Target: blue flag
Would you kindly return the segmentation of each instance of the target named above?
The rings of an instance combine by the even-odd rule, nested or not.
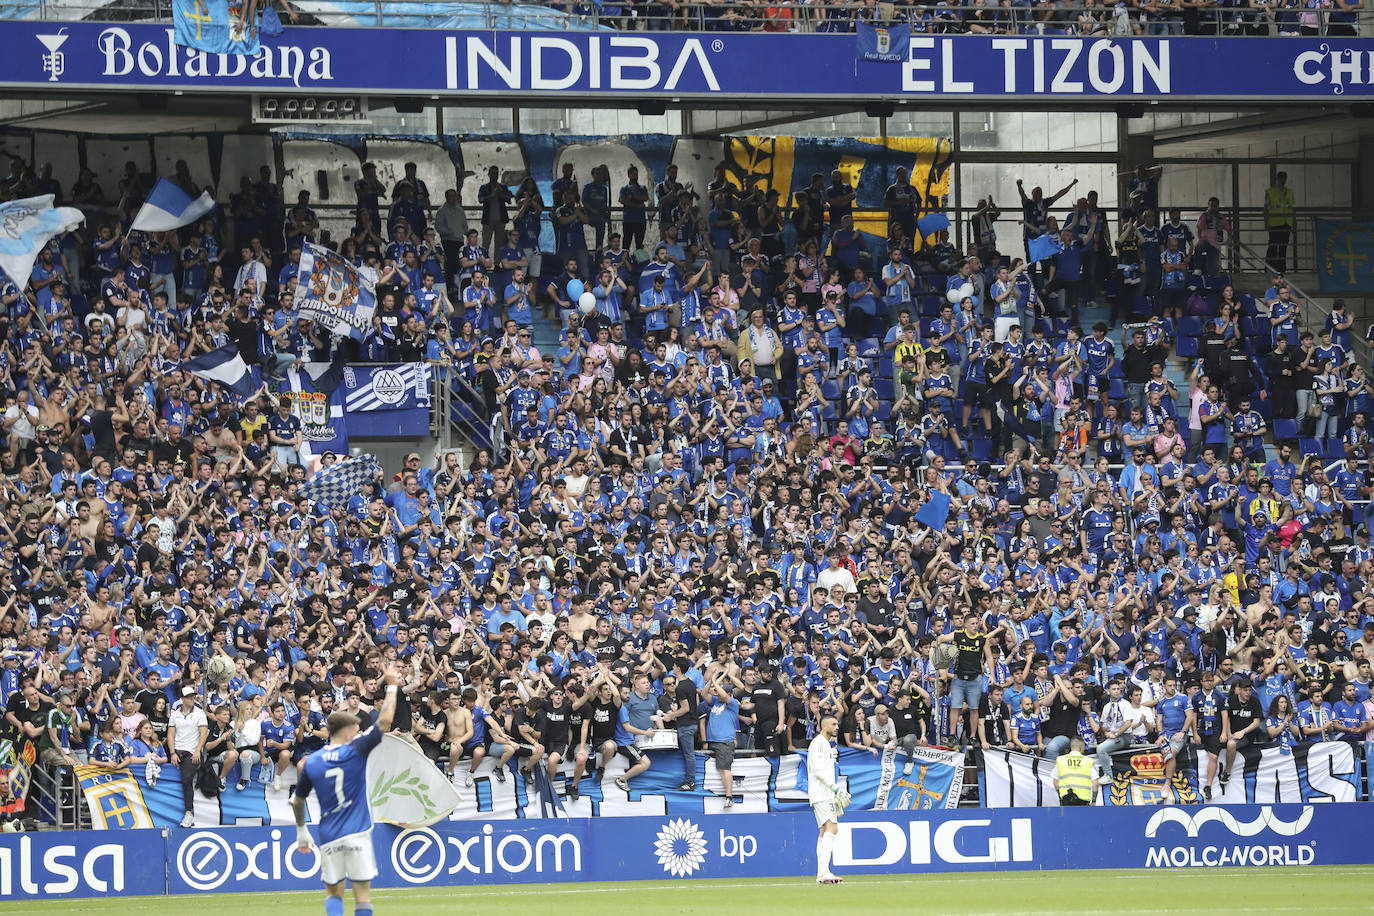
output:
[[[241,0],[232,3],[227,0],[173,0],[175,43],[209,53],[222,54],[256,55],[261,50],[255,22],[241,27],[239,18],[242,13]]]
[[[216,204],[208,191],[201,194],[199,198],[193,199],[177,185],[166,179],[160,179],[150,194],[131,225],[131,229],[155,232],[165,231],[181,227],[195,222],[215,208]]]
[[[1361,292],[1374,290],[1374,223],[1324,219],[1316,219],[1317,250],[1316,265],[1321,293]]]
[[[181,362],[180,368],[208,381],[212,381],[245,398],[254,396],[261,387],[261,377],[259,367],[246,364],[235,344],[228,343],[215,350],[191,360]]]
[[[932,492],[929,499],[917,512],[914,517],[918,521],[934,529],[942,529],[947,521],[951,500],[948,494],[937,492]]]
[[[1030,240],[1028,248],[1031,263],[1037,263],[1045,259],[1056,256],[1064,250],[1062,245],[1057,238],[1045,233],[1038,237]]]
[[[872,62],[899,63],[908,59],[909,28],[906,24],[881,26],[860,22],[856,26],[857,55],[859,59]]]
[[[375,291],[376,271],[368,267],[358,268],[335,252],[307,241],[303,246],[299,264],[297,302],[300,316],[310,319],[339,336],[351,336],[361,340],[370,329],[376,306]]]
[[[290,399],[292,412],[302,423],[302,456],[322,456],[327,450],[343,457],[348,451],[348,423],[342,400],[342,391],[338,387],[329,392],[320,389],[308,371],[293,368],[286,371],[286,383],[280,395]]]
[[[945,213],[931,213],[917,220],[917,227],[922,237],[929,236],[949,228],[952,223]]]

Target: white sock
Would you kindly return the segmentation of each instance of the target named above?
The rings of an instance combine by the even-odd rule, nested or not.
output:
[[[817,850],[818,864],[818,877],[829,874],[835,835],[827,832],[822,834],[818,842]]]

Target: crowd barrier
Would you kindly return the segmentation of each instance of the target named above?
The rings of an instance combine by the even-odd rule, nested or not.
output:
[[[1371,810],[1366,803],[1080,809],[1015,809],[861,813],[843,818],[834,853],[834,869],[844,875],[926,874],[975,871],[1374,864],[1374,845],[1350,841],[1365,831]],[[552,882],[714,878],[803,877],[814,874],[816,826],[810,811],[791,814],[717,815],[443,823],[421,829],[375,828],[374,841],[380,873],[375,885],[390,888],[500,885]],[[236,892],[310,890],[320,887],[316,852],[297,853],[292,829],[280,826],[13,834],[0,836],[0,900]]]

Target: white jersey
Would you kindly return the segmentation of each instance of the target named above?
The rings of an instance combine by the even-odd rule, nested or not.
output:
[[[817,734],[809,745],[807,762],[808,774],[808,802],[813,805],[822,804],[833,805],[835,801],[836,771],[837,752],[832,742],[823,735]]]

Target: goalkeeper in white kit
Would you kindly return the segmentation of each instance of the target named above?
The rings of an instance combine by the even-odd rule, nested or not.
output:
[[[843,880],[831,873],[830,867],[835,839],[838,831],[838,819],[850,801],[850,794],[838,785],[836,764],[837,758],[836,742],[839,726],[836,716],[827,714],[821,718],[818,732],[811,742],[808,752],[808,796],[819,826],[817,849],[817,883],[838,884]]]

